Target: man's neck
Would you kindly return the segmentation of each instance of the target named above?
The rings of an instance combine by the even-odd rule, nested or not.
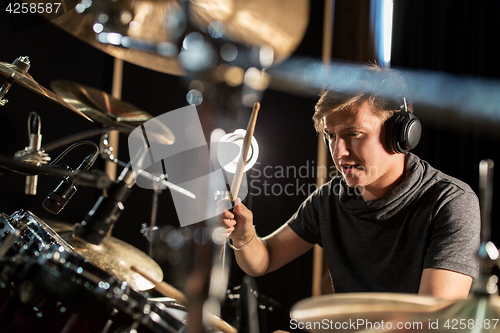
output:
[[[403,159],[403,163],[399,164],[396,170],[388,177],[382,177],[374,183],[359,189],[363,199],[365,201],[380,199],[384,197],[388,194],[395,188],[403,182],[405,178],[405,169],[406,161],[407,160]]]

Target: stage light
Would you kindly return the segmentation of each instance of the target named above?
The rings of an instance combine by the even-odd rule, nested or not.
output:
[[[226,172],[235,173],[237,164],[241,154],[241,149],[246,132],[246,130],[238,129],[232,133],[228,133],[221,138],[218,144],[217,151],[217,155],[219,163]],[[247,156],[244,172],[248,171],[256,163],[259,153],[259,147],[256,139],[253,135]],[[225,143],[234,143],[232,144],[223,144]]]

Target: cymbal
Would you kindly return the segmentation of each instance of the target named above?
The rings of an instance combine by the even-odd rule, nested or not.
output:
[[[51,88],[65,101],[73,106],[92,119],[106,126],[112,127],[115,126],[125,126],[134,128],[153,117],[147,113],[126,102],[115,98],[103,91],[77,83],[63,80],[56,80],[51,82]]]
[[[468,299],[456,300],[446,300],[425,296],[405,294],[377,293],[357,293],[355,294],[337,294],[314,297],[299,302],[291,309],[291,317],[304,325],[303,327],[312,332],[328,331],[333,332],[391,332],[396,329],[407,332],[450,332],[450,330],[458,330],[462,332],[485,332],[498,329],[498,319],[500,315],[500,296],[472,293]],[[314,323],[321,323],[314,327]]]
[[[453,330],[458,330],[461,332],[467,332],[476,333],[496,331],[500,329],[499,323],[500,313],[500,300],[499,296],[495,294],[490,295],[486,294],[474,293],[467,299],[459,300],[450,305],[432,313],[424,315],[418,314],[412,318],[412,321],[423,323],[422,329],[432,332],[449,332]],[[407,332],[416,332],[418,327],[411,327]]]
[[[249,47],[267,45],[273,47],[275,63],[279,63],[290,55],[301,42],[308,24],[309,14],[309,0],[268,1],[264,0],[249,0],[217,1],[195,0],[187,2],[176,0],[118,0],[111,2],[94,2],[87,8],[79,6],[52,20],[52,23],[69,33],[113,57],[153,70],[174,75],[185,75],[184,70],[177,58],[180,45],[178,39],[185,32],[186,20],[182,7],[187,3],[190,23],[206,30],[209,24],[216,22],[230,41],[237,42]]]
[[[36,82],[30,74],[28,74],[27,70],[15,65],[16,61],[12,64],[7,63],[3,62],[0,62],[0,73],[15,82],[44,97],[80,115],[88,120],[93,121],[90,118],[66,102],[60,97],[53,92],[45,88]],[[29,68],[29,59],[25,57],[27,64],[27,68]]]
[[[130,131],[145,122],[153,118],[153,116],[126,102],[115,98],[103,91],[81,84],[73,82],[61,80],[51,81],[51,87],[63,100],[77,109],[90,118],[108,127],[124,127],[130,129]],[[153,122],[158,124],[157,128],[152,132],[156,135],[152,138],[161,143],[170,145],[174,143],[175,137],[169,128],[159,122]]]
[[[152,289],[155,285],[142,276],[131,269],[131,266],[139,266],[150,275],[159,281],[163,280],[163,272],[161,268],[153,259],[143,252],[129,244],[111,236],[106,236],[98,246],[72,236],[74,225],[53,220],[46,219],[46,223],[56,232],[77,252],[84,257],[88,259],[90,263],[126,282],[135,290],[139,291]]]
[[[310,323],[328,321],[328,327],[329,331],[333,331],[338,330],[343,332],[352,331],[362,331],[358,328],[362,325],[345,325],[339,328],[334,327],[330,329],[330,321],[334,323],[357,322],[360,320],[381,323],[382,321],[387,322],[395,320],[403,321],[410,317],[420,314],[428,314],[446,307],[454,302],[426,296],[422,296],[410,294],[374,293],[349,293],[347,294],[336,294],[319,296],[300,301],[293,306],[290,314],[292,319],[305,324]]]
[[[154,287],[152,283],[139,274],[131,270],[131,266],[135,265],[139,265],[146,271],[158,280],[163,280],[163,272],[159,265],[151,258],[146,254],[129,244],[111,236],[106,236],[100,244],[96,245],[68,235],[63,237],[79,254],[89,259],[90,263],[114,275],[120,279],[125,281],[135,290],[141,291],[150,289]]]

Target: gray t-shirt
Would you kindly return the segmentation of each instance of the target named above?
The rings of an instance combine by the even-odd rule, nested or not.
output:
[[[323,247],[335,292],[393,292],[414,293],[418,292],[422,271],[426,268],[437,268],[450,270],[474,277],[478,275],[479,262],[476,257],[480,238],[480,214],[477,196],[468,185],[435,169],[412,153],[406,156],[406,177],[403,183],[398,186],[382,199],[365,202],[353,188],[349,188],[341,177],[336,177],[309,196],[287,223],[302,238],[308,242],[318,244]]]

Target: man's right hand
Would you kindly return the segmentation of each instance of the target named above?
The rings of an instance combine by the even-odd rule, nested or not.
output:
[[[253,215],[251,211],[241,203],[241,199],[236,199],[232,212],[226,209],[230,206],[227,198],[218,202],[218,207],[220,214],[220,222],[227,233],[226,237],[231,237],[233,244],[232,248],[238,251],[234,251],[236,260],[239,266],[250,276],[260,276],[279,268],[311,249],[314,245],[305,241],[290,228],[287,223],[283,224],[279,229],[262,239],[255,234],[255,230],[253,224]]]
[[[245,206],[241,203],[241,199],[237,198],[234,202],[233,212],[226,210],[221,213],[221,224],[227,231],[226,237],[231,237],[234,246],[238,248],[238,247],[242,246],[252,239],[254,235],[253,218],[252,212]],[[218,209],[225,209],[221,207],[227,207],[227,203],[228,199],[224,199],[218,202]]]

